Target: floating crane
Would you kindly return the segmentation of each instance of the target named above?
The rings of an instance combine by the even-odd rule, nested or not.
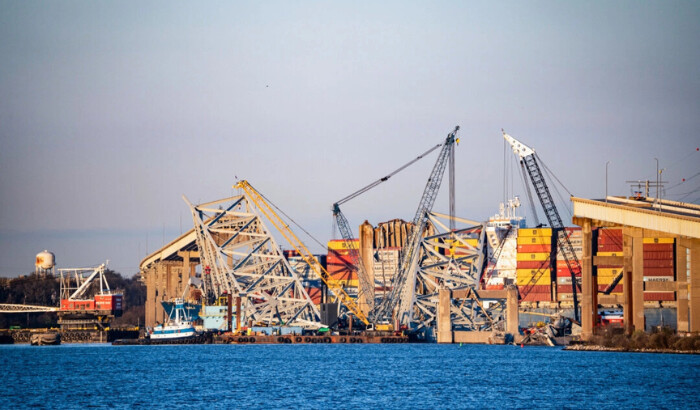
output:
[[[428,180],[412,223],[408,239],[403,245],[398,273],[389,297],[383,300],[381,304],[376,307],[371,316],[375,322],[392,320],[395,312],[397,321],[404,326],[408,326],[412,319],[414,306],[416,297],[415,288],[421,237],[427,223],[441,184],[445,169],[454,149],[454,144],[460,141],[455,137],[460,126],[456,126],[454,130],[447,136]]]
[[[374,309],[374,297],[373,293],[374,285],[370,279],[365,267],[359,256],[359,251],[353,238],[352,230],[347,219],[340,209],[341,205],[361,195],[384,182],[385,182],[395,175],[426,156],[444,144],[441,143],[436,145],[389,174],[377,180],[355,192],[339,200],[332,205],[332,209],[336,224],[351,258],[352,267],[357,271],[360,287],[358,294],[358,300],[364,292],[368,292],[372,294],[364,298],[367,302],[369,310]]]
[[[580,290],[576,278],[581,272],[581,267],[569,238],[564,229],[564,225],[555,204],[537,160],[537,156],[534,150],[507,134],[503,130],[503,137],[512,146],[513,152],[519,157],[522,170],[526,171],[536,192],[551,228],[557,230],[557,243],[564,256],[568,268],[571,274],[574,311],[575,320],[579,321],[578,303],[577,294]],[[544,270],[540,269],[538,277],[543,274]],[[533,277],[533,282],[537,279]]]

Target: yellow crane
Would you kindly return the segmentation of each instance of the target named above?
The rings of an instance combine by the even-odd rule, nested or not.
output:
[[[342,287],[329,281],[330,275],[311,252],[297,236],[293,233],[288,224],[284,222],[268,203],[260,193],[245,180],[241,180],[234,187],[245,191],[248,197],[285,238],[290,244],[301,256],[314,272],[325,284],[328,288],[348,310],[364,323],[368,327],[370,324],[368,318],[359,308],[355,301],[346,293]]]

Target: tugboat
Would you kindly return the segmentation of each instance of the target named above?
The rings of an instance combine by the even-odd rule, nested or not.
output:
[[[176,299],[168,319],[166,323],[155,326],[149,334],[149,338],[154,341],[178,341],[188,339],[194,339],[199,335],[194,326],[193,322],[187,313],[183,299]]]

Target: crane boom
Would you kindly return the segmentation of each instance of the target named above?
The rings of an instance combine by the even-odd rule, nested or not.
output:
[[[407,325],[411,321],[413,307],[415,299],[415,283],[419,252],[419,242],[428,220],[428,215],[434,204],[450,154],[454,147],[454,143],[458,142],[455,136],[460,126],[456,126],[454,130],[446,138],[440,153],[425,187],[424,192],[413,220],[408,239],[403,245],[400,263],[400,268],[393,286],[390,296],[379,305],[374,314],[376,320],[386,320],[391,318],[394,310],[398,306],[398,319],[401,324]]]
[[[377,180],[355,192],[341,199],[332,205],[332,209],[336,222],[338,228],[351,258],[351,263],[357,272],[360,285],[360,289],[358,292],[358,300],[361,293],[373,289],[374,285],[371,281],[364,265],[360,259],[359,250],[353,240],[352,230],[347,219],[340,209],[341,205],[358,196],[385,182],[395,175],[426,156],[443,144],[437,144],[420,155],[389,174]],[[374,309],[374,298],[372,294],[370,297],[364,298],[368,305],[369,310]]]
[[[366,325],[371,324],[366,316],[359,308],[353,299],[344,291],[342,287],[329,281],[330,276],[324,267],[319,262],[311,252],[272,208],[259,192],[249,184],[245,179],[237,183],[234,188],[243,189],[259,209],[293,247],[297,250],[304,261],[308,264],[311,269],[326,285],[342,304],[348,308],[352,313]]]
[[[562,252],[571,275],[572,281],[572,289],[575,320],[579,320],[577,292],[578,285],[576,277],[581,271],[581,267],[569,238],[564,229],[564,225],[557,209],[542,172],[537,161],[537,156],[534,150],[504,132],[503,136],[510,144],[514,152],[520,159],[521,166],[526,170],[539,199],[550,227],[557,231],[557,243],[559,248]]]

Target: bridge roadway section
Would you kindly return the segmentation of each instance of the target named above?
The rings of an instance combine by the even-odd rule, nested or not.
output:
[[[679,332],[700,332],[700,205],[648,198],[630,198],[609,196],[605,199],[587,199],[572,197],[573,207],[573,223],[582,227],[583,236],[581,314],[582,338],[590,340],[597,322],[597,307],[599,303],[623,305],[625,329],[628,333],[645,329],[644,291],[675,291],[677,303],[677,324]],[[674,282],[645,282],[643,267],[643,240],[645,238],[675,238],[676,249]],[[595,227],[608,227],[621,228],[623,233],[623,256],[594,256],[593,245]],[[622,265],[624,289],[623,295],[598,295],[596,269],[598,265]]]

